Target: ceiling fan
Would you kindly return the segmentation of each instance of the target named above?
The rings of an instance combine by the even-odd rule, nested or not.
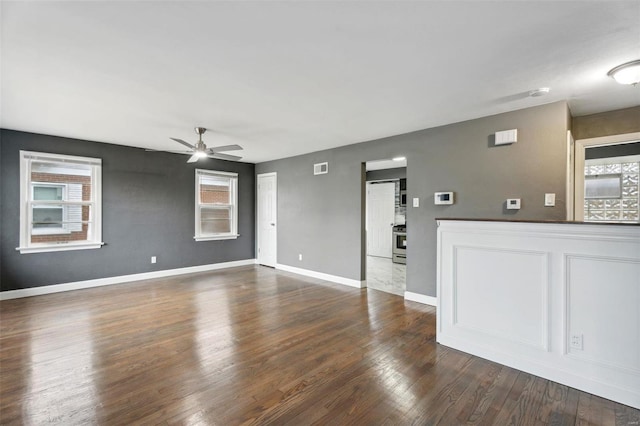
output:
[[[171,137],[172,140],[190,148],[190,151],[184,151],[187,152],[193,153],[186,163],[190,163],[197,162],[199,159],[208,157],[213,158],[235,161],[239,160],[243,157],[221,153],[227,151],[242,150],[243,148],[237,144],[207,148],[206,144],[202,141],[202,136],[206,131],[207,129],[203,127],[195,127],[195,131],[199,136],[198,141],[193,145],[181,139]]]

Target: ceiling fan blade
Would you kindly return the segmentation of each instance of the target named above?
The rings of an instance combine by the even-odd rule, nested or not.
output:
[[[193,163],[198,161],[201,157],[198,153],[194,153],[187,161],[187,163]]]
[[[243,150],[243,149],[240,145],[234,144],[232,145],[220,146],[209,148],[208,152],[209,151],[213,153],[238,150]]]
[[[214,154],[210,154],[207,156],[211,158],[235,161],[239,160],[243,157],[231,155],[219,153],[212,153]]]
[[[192,149],[196,149],[194,148],[196,147],[188,143],[183,140],[175,138],[169,138],[179,143]]]
[[[193,153],[193,150],[184,151],[172,150],[161,150],[149,149],[145,149],[145,152],[163,152],[172,153],[185,154],[189,153],[189,154]]]

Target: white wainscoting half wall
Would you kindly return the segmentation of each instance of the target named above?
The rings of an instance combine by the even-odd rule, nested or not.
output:
[[[438,226],[438,282],[437,341],[442,344],[603,397],[640,409],[640,226],[631,225],[440,220]]]

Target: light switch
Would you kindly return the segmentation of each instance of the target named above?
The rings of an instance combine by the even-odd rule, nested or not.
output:
[[[555,206],[555,193],[546,193],[545,196],[545,206]]]
[[[413,207],[419,207],[419,199],[420,198],[417,197],[413,198]]]

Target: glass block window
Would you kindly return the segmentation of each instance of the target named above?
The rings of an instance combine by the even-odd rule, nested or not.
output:
[[[601,222],[640,222],[639,198],[640,188],[640,156],[629,156],[627,157],[606,158],[589,160],[585,161],[585,192],[584,213],[585,221]]]

